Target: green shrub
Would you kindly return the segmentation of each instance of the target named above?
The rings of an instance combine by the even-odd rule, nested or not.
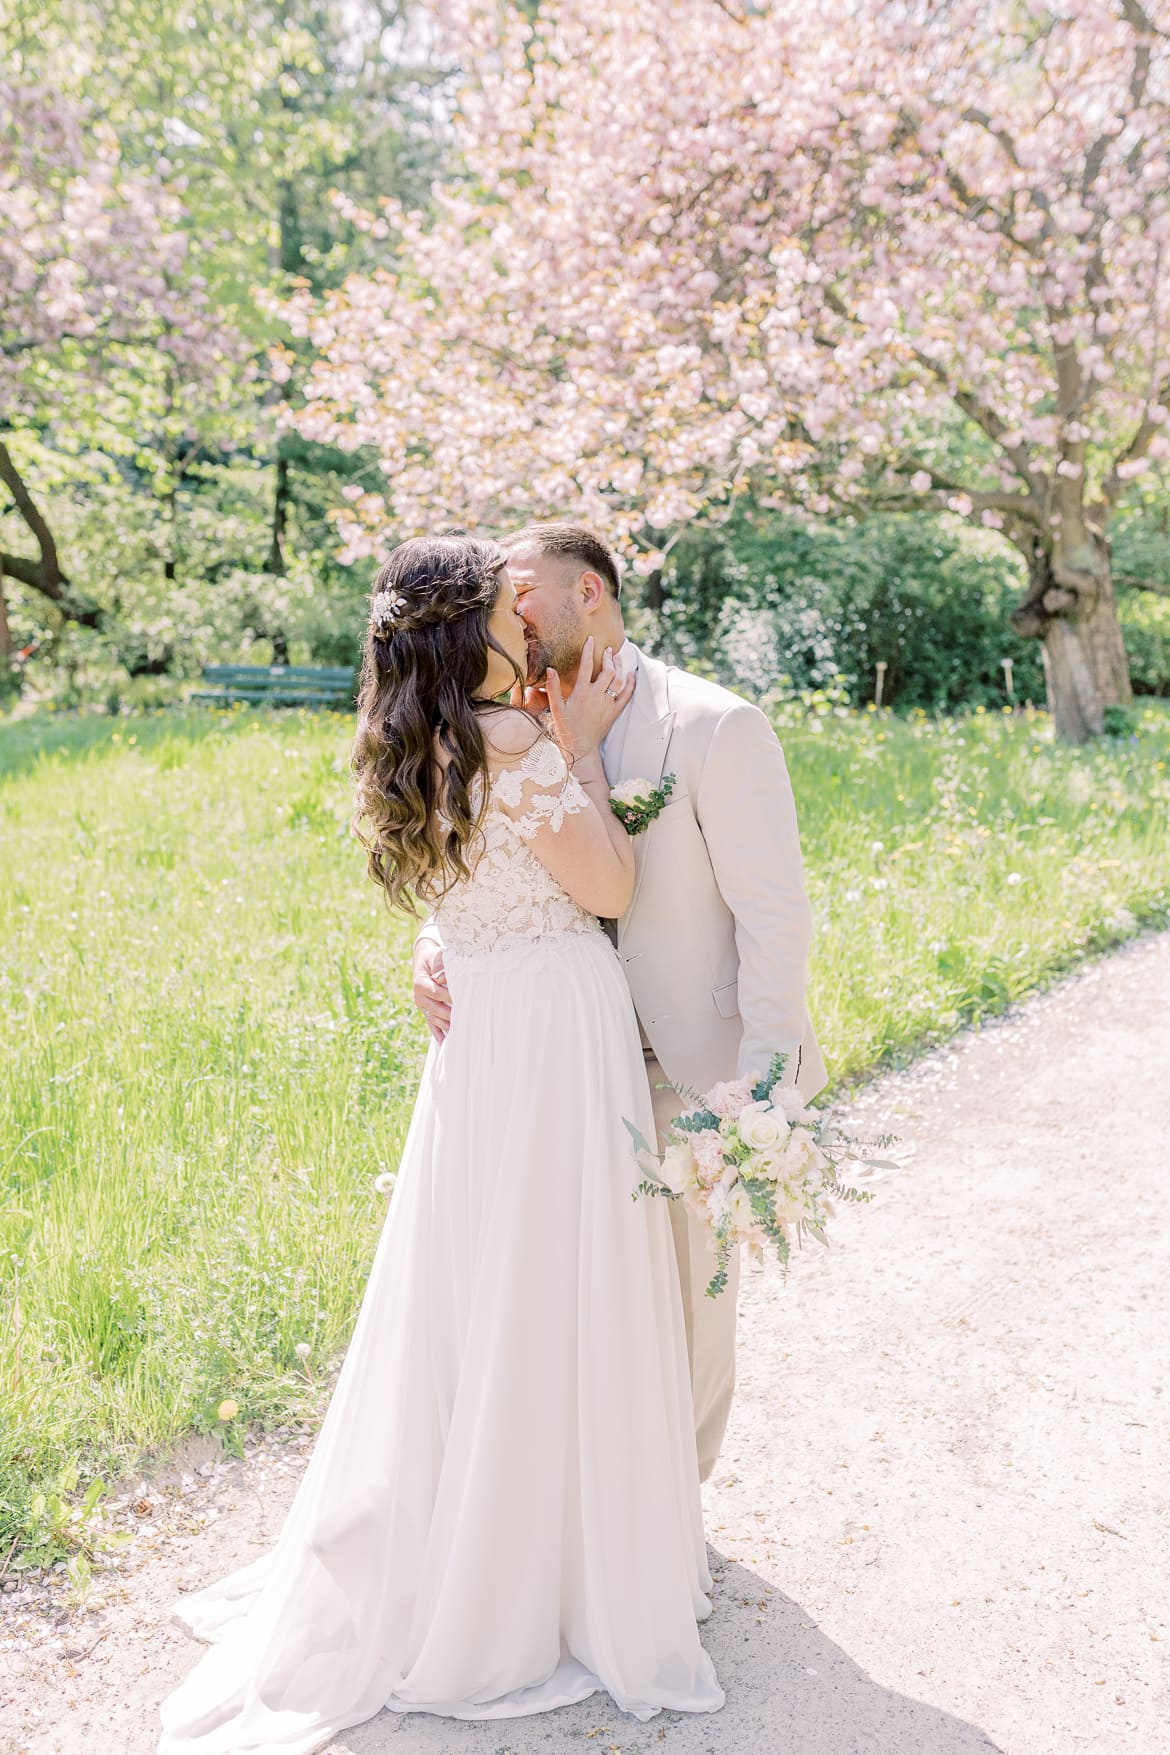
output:
[[[1136,695],[1170,697],[1170,596],[1142,590],[1119,590],[1118,595],[1118,614],[1129,659],[1131,680]]]
[[[793,689],[818,688],[841,676],[857,706],[873,698],[877,662],[885,661],[883,701],[900,709],[951,710],[1006,702],[1003,658],[1012,661],[1015,699],[1044,703],[1045,689],[1039,647],[1013,634],[1007,617],[1022,588],[1020,563],[1000,538],[951,524],[901,515],[816,527],[757,510],[744,512],[719,530],[694,531],[676,545],[662,581],[663,603],[654,632],[661,649],[683,662],[701,664],[758,697],[786,677]]]

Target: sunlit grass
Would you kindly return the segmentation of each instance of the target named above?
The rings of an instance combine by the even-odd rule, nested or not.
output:
[[[12,1472],[0,1481],[0,1535],[22,1516],[26,1477],[43,1477],[78,1450],[103,1474],[191,1424],[211,1426],[219,1399],[231,1393],[245,1417],[281,1418],[311,1395],[309,1380],[346,1342],[384,1207],[371,1178],[397,1161],[424,1040],[402,980],[410,927],[390,918],[349,834],[348,720],[294,715],[141,719],[111,723],[75,720],[55,753],[37,758],[27,723],[0,731],[0,763],[14,769],[0,784],[0,916],[3,920],[0,1014],[5,1066],[0,1108],[5,1298],[0,1319],[0,1449]]]
[[[1170,918],[1170,713],[1162,702],[1142,712],[1134,738],[1100,740],[1085,749],[1056,744],[1046,715],[1028,711],[1009,716],[979,712],[958,720],[832,712],[780,730],[798,800],[805,865],[817,925],[809,1005],[835,1084],[882,1061],[901,1061],[914,1050],[1029,993],[1085,955]]]
[[[426,1037],[408,1002],[409,924],[388,916],[349,830],[349,718],[189,712],[111,719],[54,716],[0,726],[0,1017],[5,1075],[0,1090],[0,1265],[0,1553],[29,1521],[30,1490],[75,1459],[82,1477],[109,1476],[188,1427],[211,1428],[222,1398],[269,1425],[314,1406],[314,1389],[350,1334],[384,1207],[371,1179],[397,1162]],[[810,1007],[835,1085],[1025,994],[1083,954],[1170,916],[1170,713],[1148,708],[1135,737],[1076,751],[1055,746],[1043,714],[936,721],[837,711],[828,700],[780,728],[797,798],[816,929]]]

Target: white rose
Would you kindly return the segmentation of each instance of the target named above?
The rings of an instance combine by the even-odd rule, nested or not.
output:
[[[727,1215],[737,1230],[745,1230],[755,1223],[750,1196],[742,1184],[738,1183],[728,1192],[725,1209]]]
[[[785,1147],[780,1172],[781,1179],[790,1183],[800,1181],[823,1169],[829,1161],[826,1155],[817,1145],[808,1129],[802,1126],[797,1126],[792,1129]]]
[[[772,1107],[782,1112],[789,1124],[814,1122],[819,1119],[818,1112],[806,1106],[798,1089],[794,1086],[776,1087],[771,1094]]]
[[[696,1177],[697,1167],[693,1152],[689,1143],[684,1141],[676,1141],[667,1147],[659,1172],[661,1179],[673,1193],[683,1193]]]
[[[738,1121],[739,1138],[753,1151],[767,1151],[780,1147],[784,1142],[788,1129],[784,1117],[765,1103],[758,1102],[750,1105],[741,1112]]]
[[[783,1147],[778,1147],[766,1151],[754,1153],[747,1167],[748,1174],[774,1182],[781,1180],[786,1161]]]
[[[726,1162],[718,1180],[718,1186],[729,1189],[738,1182],[740,1175],[740,1166],[734,1161]]]
[[[620,783],[611,789],[610,797],[613,802],[626,806],[648,803],[654,788],[652,782],[647,779],[634,779]]]
[[[785,1194],[783,1190],[778,1190],[774,1202],[774,1209],[777,1223],[784,1227],[795,1227],[807,1214],[805,1203],[799,1194]]]

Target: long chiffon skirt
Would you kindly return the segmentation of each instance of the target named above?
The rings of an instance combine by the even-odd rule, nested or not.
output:
[[[442,1047],[431,1044],[398,1175],[351,1341],[304,1477],[274,1547],[255,1561],[170,1605],[170,1616],[210,1646],[163,1704],[160,1755],[306,1754],[383,1708],[479,1719],[534,1714],[603,1690],[640,1721],[665,1709],[717,1710],[725,1698],[697,1627],[712,1612],[681,1301],[667,1209],[661,1198],[631,1195],[640,1177],[622,1117],[653,1139],[651,1101],[632,1003],[612,945],[598,932],[474,956],[446,955],[455,1022]]]

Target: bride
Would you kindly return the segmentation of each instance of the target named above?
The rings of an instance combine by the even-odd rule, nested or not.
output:
[[[627,700],[608,654],[584,701],[594,747],[570,769],[559,746],[526,711],[496,701],[525,676],[525,637],[504,555],[494,546],[458,534],[403,542],[378,573],[366,645],[352,764],[358,781],[354,825],[389,904],[412,909],[412,896],[436,905],[456,1021],[441,1044],[431,1041],[396,1183],[349,1346],[307,1469],[274,1547],[255,1561],[171,1605],[171,1616],[210,1647],[162,1705],[161,1755],[307,1754],[383,1708],[478,1720],[547,1711],[604,1689],[632,1716],[719,1709],[725,1697],[696,1626],[711,1613],[681,1296],[665,1202],[631,1198],[640,1175],[622,1117],[654,1137],[651,1099],[632,1001],[617,956],[597,917],[620,916],[632,892],[632,848],[610,805],[597,746]]]

